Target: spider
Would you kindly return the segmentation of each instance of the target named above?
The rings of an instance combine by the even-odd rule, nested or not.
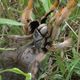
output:
[[[61,0],[55,0],[55,1],[51,8],[49,12],[44,15],[41,19],[41,21],[36,21],[38,20],[31,21],[29,17],[28,16],[24,16],[22,21],[25,25],[23,27],[25,32],[26,31],[27,31],[32,34],[32,39],[34,40],[30,43],[19,48],[14,51],[10,51],[4,52],[0,54],[0,67],[4,69],[6,68],[10,68],[17,67],[25,72],[30,72],[32,75],[32,80],[36,80],[36,75],[38,71],[39,67],[39,64],[46,56],[45,52],[46,53],[49,49],[47,48],[52,47],[52,41],[51,37],[53,37],[52,35],[54,31],[53,32],[53,27],[51,27],[49,31],[48,26],[46,23],[47,18],[50,14],[51,13],[56,10],[56,7],[58,7],[60,2],[59,1]],[[3,75],[3,80],[24,80],[24,78],[25,77],[21,76],[11,73],[5,73],[1,74]],[[56,14],[55,16],[55,25],[57,25],[56,23],[58,23],[59,24],[61,23],[62,20],[63,22],[63,18],[67,18],[66,17],[62,17],[61,11],[60,13],[59,11],[60,15]],[[26,11],[28,9],[28,12],[26,13],[23,13],[23,15],[27,14],[29,15],[28,13],[29,12],[29,8],[30,8],[31,11],[31,2],[28,3],[29,7],[28,6],[24,11]],[[56,16],[56,15],[58,15],[57,19]],[[28,1],[32,1],[34,0],[30,0]],[[63,44],[58,45],[60,46]],[[73,1],[75,0],[70,0]],[[59,21],[57,20],[61,20]],[[58,28],[57,26],[56,28]]]

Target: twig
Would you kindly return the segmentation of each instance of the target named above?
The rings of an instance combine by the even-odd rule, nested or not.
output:
[[[67,25],[77,38],[78,38],[78,36],[68,23],[66,20],[65,23]]]
[[[11,39],[17,40],[20,39],[18,40],[25,39],[27,40],[28,38],[28,40],[32,38],[32,34],[30,35],[22,35],[24,36],[16,35],[3,35],[3,37]],[[1,34],[0,36],[2,36]]]

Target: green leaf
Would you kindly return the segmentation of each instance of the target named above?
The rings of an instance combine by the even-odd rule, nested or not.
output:
[[[0,48],[0,51],[12,51],[16,49],[17,48]]]
[[[50,0],[40,0],[43,4],[43,6],[46,12],[50,11],[49,10],[49,8],[51,4]]]
[[[6,72],[12,72],[18,74],[20,74],[26,77],[26,80],[31,80],[31,74],[29,73],[25,73],[19,69],[17,68],[10,68],[12,69],[8,69],[2,70],[1,68],[0,73],[0,74]]]
[[[24,25],[20,22],[18,22],[14,20],[4,18],[0,18],[0,24],[4,24],[11,25],[19,26],[23,26]]]
[[[29,74],[27,77],[27,74],[25,80],[31,80],[32,76],[31,77],[31,73],[27,73]]]
[[[11,72],[13,72],[17,74],[21,74],[25,75],[25,73],[19,69],[17,68],[13,68],[8,70]]]
[[[25,75],[25,73],[19,69],[17,68],[14,68],[10,69],[0,70],[0,73],[7,72],[13,72],[13,73]]]
[[[0,74],[0,80],[2,80],[2,76]]]

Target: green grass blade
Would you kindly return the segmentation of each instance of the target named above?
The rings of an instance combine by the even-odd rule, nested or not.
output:
[[[2,18],[0,18],[0,24],[5,24],[10,25],[21,26],[24,25],[20,22],[18,22],[14,20]]]
[[[56,60],[56,64],[57,64],[59,68],[61,73],[64,74],[64,72],[66,69],[65,62],[64,64],[64,59],[60,57],[62,56],[59,54],[63,54],[62,53],[60,50],[58,53],[58,50],[55,54]]]
[[[67,80],[69,80],[72,74],[73,70],[80,60],[80,59],[79,59],[72,61],[72,63],[68,66],[67,70],[69,71],[67,76],[66,79]]]
[[[43,4],[43,5],[45,12],[48,12],[49,10],[50,1],[48,0],[40,0]]]
[[[19,69],[17,68],[12,68],[10,69],[0,70],[0,74],[6,72],[12,72],[18,74],[20,74],[26,77],[26,80],[30,80],[31,78],[31,74],[29,73],[25,73]]]

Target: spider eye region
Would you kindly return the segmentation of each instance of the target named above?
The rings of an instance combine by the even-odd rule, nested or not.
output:
[[[33,33],[35,29],[39,26],[39,22],[37,21],[33,21],[31,22],[30,22],[29,26],[29,30],[32,34]]]

